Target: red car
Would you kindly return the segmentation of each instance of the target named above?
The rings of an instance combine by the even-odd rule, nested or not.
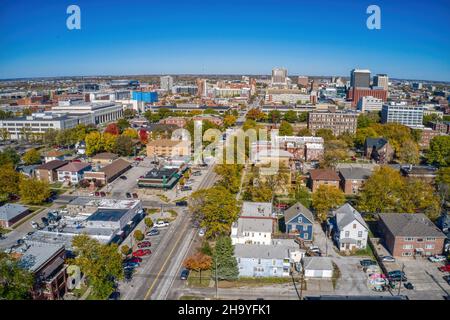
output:
[[[139,249],[132,253],[133,258],[134,257],[140,257],[144,256],[152,254],[150,253],[152,252],[148,249]]]
[[[151,246],[151,242],[149,241],[145,241],[138,243],[138,248],[144,248],[149,247]]]
[[[441,272],[450,272],[450,264],[449,264],[442,266],[438,268]]]
[[[139,157],[137,157],[133,160],[138,161],[143,161],[143,158]]]

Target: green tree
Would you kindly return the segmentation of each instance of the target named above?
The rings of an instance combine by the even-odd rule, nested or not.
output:
[[[232,126],[236,123],[237,119],[237,117],[233,115],[225,115],[223,121],[225,129],[226,128],[228,128]]]
[[[291,110],[290,110],[286,112],[283,117],[285,121],[286,121],[290,123],[294,123],[298,121],[297,113],[295,111]]]
[[[116,244],[102,244],[95,239],[83,234],[75,236],[72,241],[72,245],[76,258],[70,261],[74,264],[80,267],[81,271],[85,276],[88,281],[88,284],[92,287],[93,295],[98,299],[106,299],[114,290],[114,286],[115,280],[121,280],[123,277],[122,257]]]
[[[241,181],[241,177],[242,165],[232,164],[218,164],[214,169],[216,173],[220,176],[220,180],[216,184],[229,190],[231,193],[236,194],[239,190]]]
[[[121,246],[120,250],[122,254],[126,257],[127,256],[131,253],[132,250],[131,249],[128,245],[125,245]]]
[[[86,135],[85,139],[86,147],[86,154],[89,156],[95,155],[97,153],[101,152],[103,148],[102,140],[102,136],[99,132],[95,131],[93,131]]]
[[[39,151],[33,148],[25,152],[25,153],[22,158],[23,162],[27,165],[31,165],[36,164],[41,162],[41,155]]]
[[[58,131],[54,129],[48,129],[50,130],[46,130],[43,135],[43,142],[46,146],[51,147],[56,145],[57,143],[57,141]]]
[[[430,147],[429,151],[427,155],[428,162],[431,164],[436,164],[442,166],[450,166],[450,136],[446,135],[444,136],[437,136],[432,139],[430,143]]]
[[[128,128],[123,131],[122,135],[130,137],[132,139],[137,139],[139,138],[138,133],[135,129],[129,128]]]
[[[34,178],[30,178],[22,177],[19,183],[19,192],[22,202],[29,204],[33,204],[35,205],[42,204],[45,200],[49,198],[51,193],[49,183],[46,181],[42,181]]]
[[[9,129],[3,128],[1,128],[0,131],[0,138],[4,141],[6,141],[10,139],[10,134],[8,130]]]
[[[325,222],[329,211],[341,205],[345,202],[345,196],[343,192],[335,186],[327,185],[320,185],[318,189],[312,194],[312,205],[315,210],[317,217],[320,222]]]
[[[303,112],[299,114],[298,117],[298,122],[307,122],[308,118],[308,112]]]
[[[20,162],[20,157],[18,153],[12,148],[11,147],[7,147],[3,151],[0,151],[0,166],[2,165],[9,164],[13,165],[15,168]]]
[[[124,130],[130,127],[130,124],[128,120],[123,118],[122,118],[117,121],[117,125],[119,129],[120,134],[121,132],[122,134]]]
[[[14,194],[18,194],[19,188],[20,174],[16,171],[11,163],[0,166],[0,199],[6,200],[10,195]]]
[[[210,245],[208,241],[204,241],[202,244],[201,249],[200,247],[200,252],[204,254],[209,256],[213,256],[213,250]]]
[[[435,194],[432,186],[422,180],[416,179],[408,179],[404,188],[400,190],[401,198],[400,196],[399,211],[406,213],[414,213],[418,212],[426,214],[431,220],[435,220],[439,217],[440,213],[440,200],[437,194]]]
[[[299,130],[297,134],[297,136],[313,136],[311,132],[308,128],[303,128]]]
[[[419,162],[419,148],[417,143],[412,140],[406,140],[400,147],[398,151],[397,153],[396,151],[396,156],[401,163],[414,164],[418,164]]]
[[[332,140],[336,139],[335,138],[333,134],[333,131],[330,129],[319,129],[318,131],[317,129],[315,136],[317,137],[321,137],[325,140],[324,141]]]
[[[146,226],[146,228],[150,229],[151,228],[152,228],[154,224],[153,221],[150,217],[146,217],[144,220],[144,222]]]
[[[231,230],[231,225],[237,218],[239,210],[237,203],[236,197],[225,188],[220,186],[216,186],[209,189],[202,189],[197,191],[192,194],[189,208],[195,220],[199,221],[201,227],[206,229],[205,236],[208,238],[215,237],[222,234],[226,234]]]
[[[272,110],[268,113],[267,117],[268,121],[272,123],[279,123],[282,117],[281,114],[282,113],[278,110]]]
[[[0,252],[0,300],[4,299],[9,300],[22,300],[31,298],[30,293],[34,283],[34,277],[32,273],[22,267],[19,260],[6,253]]]
[[[299,179],[298,182],[295,186],[293,192],[293,197],[296,201],[301,203],[303,205],[308,208],[312,207],[311,206],[312,199],[311,198],[311,194],[307,188],[299,183]]]
[[[285,121],[282,121],[280,125],[279,131],[279,135],[282,136],[292,136],[293,134],[293,129],[292,125]]]
[[[123,117],[126,119],[131,119],[135,117],[136,115],[136,111],[132,109],[125,109],[123,113]]]
[[[202,276],[201,278],[202,271],[210,270],[212,265],[212,261],[211,257],[200,252],[198,252],[191,256],[186,259],[183,264],[187,269],[192,270],[199,272],[200,276],[200,283],[201,285]]]
[[[144,238],[145,237],[141,230],[135,230],[133,234],[134,237],[136,241],[142,241]]]
[[[121,135],[114,139],[116,140],[115,141],[114,152],[122,156],[129,156],[133,154],[133,147],[134,147],[132,139],[128,136],[124,135]]]
[[[239,273],[237,261],[234,255],[234,246],[232,245],[231,238],[227,236],[220,236],[217,240],[214,250],[213,259],[213,274],[216,275],[219,280],[234,280],[238,278]]]

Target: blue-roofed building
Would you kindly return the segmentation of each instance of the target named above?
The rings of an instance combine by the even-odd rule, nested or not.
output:
[[[132,94],[132,98],[133,100],[137,100],[139,102],[150,103],[157,102],[158,100],[158,93],[155,91],[133,91]]]

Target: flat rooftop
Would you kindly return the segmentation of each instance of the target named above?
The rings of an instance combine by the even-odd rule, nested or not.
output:
[[[110,209],[129,209],[133,208],[140,203],[140,200],[134,200],[116,199],[104,198],[82,197],[78,197],[71,201],[68,205],[77,206],[87,206]]]
[[[94,213],[88,217],[87,221],[118,221],[129,211],[126,209],[99,209]]]

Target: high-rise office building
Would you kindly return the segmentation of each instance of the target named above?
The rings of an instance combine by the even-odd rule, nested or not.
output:
[[[173,78],[170,76],[162,76],[160,79],[160,86],[162,90],[167,91],[171,91],[173,86]]]
[[[370,80],[371,74],[370,70],[357,69],[353,69],[351,72],[350,86],[354,88],[369,88],[370,86]]]
[[[275,84],[285,84],[287,80],[287,69],[281,68],[276,68],[272,69],[272,83]]]
[[[377,74],[375,77],[374,75],[373,84],[376,87],[381,87],[385,90],[388,90],[388,86],[389,79],[387,75],[385,74]]]
[[[306,76],[299,76],[298,79],[298,83],[299,87],[305,88],[307,87],[309,82],[309,78]]]

